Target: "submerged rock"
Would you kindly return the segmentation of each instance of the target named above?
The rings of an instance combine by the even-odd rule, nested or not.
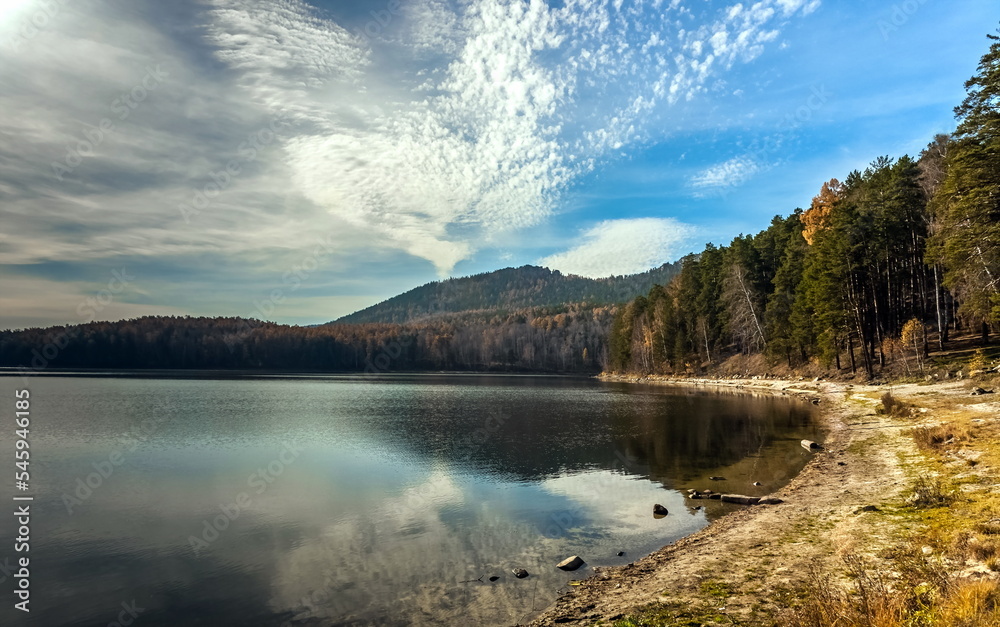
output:
[[[567,571],[572,571],[577,569],[585,563],[579,556],[574,555],[561,561],[557,566],[557,568]]]
[[[524,569],[520,568],[512,569],[512,572],[516,578],[522,579],[528,577],[529,573]]]
[[[653,514],[655,515],[664,516],[668,515],[668,511],[665,507],[660,504],[655,504],[653,507]]]
[[[744,495],[730,494],[725,494],[721,496],[721,500],[725,502],[746,505],[755,505],[759,503],[761,499],[758,497],[753,497]]]

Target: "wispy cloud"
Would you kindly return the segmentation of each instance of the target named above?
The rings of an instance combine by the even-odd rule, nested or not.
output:
[[[748,156],[738,156],[724,162],[708,167],[690,179],[691,186],[698,190],[696,194],[702,194],[713,191],[723,190],[739,186],[746,182],[763,169],[762,165]]]
[[[499,235],[550,221],[570,185],[626,149],[670,132],[670,109],[724,84],[725,71],[756,59],[794,17],[814,9],[815,1],[767,0],[720,11],[673,2],[569,0],[556,7],[542,0],[432,0],[408,3],[373,35],[360,23],[297,0],[223,0],[117,3],[80,0],[62,4],[43,29],[0,50],[0,107],[11,113],[0,122],[0,193],[8,235],[0,236],[0,263],[14,265],[107,260],[120,255],[153,258],[165,264],[206,254],[224,254],[235,265],[276,263],[271,253],[288,255],[304,238],[333,234],[341,253],[401,251],[429,261],[444,275]],[[242,171],[190,224],[177,209],[234,161]],[[53,176],[52,162],[63,162],[106,117],[116,125],[61,181]],[[168,76],[121,120],[114,104],[158,65]],[[252,159],[240,158],[247,138],[278,117],[291,125]],[[27,2],[0,22],[0,41],[13,41],[41,2]]]
[[[593,278],[637,273],[675,259],[684,252],[683,247],[695,233],[695,228],[670,218],[638,218],[603,221],[581,234],[581,243],[568,250],[537,260],[540,265],[565,272]]]

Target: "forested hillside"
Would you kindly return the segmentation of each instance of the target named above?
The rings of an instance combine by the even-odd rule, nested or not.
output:
[[[684,258],[679,276],[623,307],[615,319],[611,340],[612,371],[677,373],[702,372],[734,354],[766,356],[771,364],[801,365],[813,361],[829,368],[861,370],[872,376],[889,362],[909,356],[917,367],[932,341],[943,347],[956,328],[976,329],[987,343],[991,326],[1000,323],[1000,39],[991,35],[992,44],[974,77],[966,83],[967,97],[955,111],[959,124],[953,135],[937,135],[916,159],[879,157],[865,169],[825,183],[807,210],[774,219],[768,228],[755,235],[740,236],[724,247],[707,246],[702,253]]]
[[[43,370],[47,368],[227,369],[343,372],[358,371],[458,370],[523,371],[596,373],[608,367],[608,341],[616,307],[675,275],[680,265],[667,264],[644,273],[600,279],[569,276],[543,268],[527,266],[427,284],[333,323],[312,327],[296,327],[236,318],[147,317],[113,323],[99,322],[75,326],[0,332],[0,366]]]
[[[19,367],[30,372],[71,368],[205,369],[347,372],[381,372],[415,370],[474,370],[596,373],[607,366],[607,339],[614,313],[613,307],[568,307],[526,309],[503,315],[476,313],[446,315],[421,324],[334,324],[315,327],[298,327],[234,318],[147,317],[119,322],[97,322],[83,325],[0,332],[0,367]]]
[[[666,283],[679,272],[680,264],[666,264],[639,274],[594,279],[562,273],[537,266],[522,266],[426,284],[372,306],[338,319],[337,323],[405,323],[447,313],[478,311],[503,313],[537,307],[547,307],[577,304],[592,306],[624,303],[648,291],[653,285]]]

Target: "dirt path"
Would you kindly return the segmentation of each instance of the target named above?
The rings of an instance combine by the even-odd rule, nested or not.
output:
[[[643,606],[660,603],[653,611],[694,621],[676,624],[744,624],[773,616],[788,605],[797,586],[807,580],[814,569],[834,573],[843,567],[841,556],[846,552],[869,554],[898,540],[901,525],[897,518],[859,510],[869,505],[883,509],[902,502],[913,471],[911,466],[923,459],[907,429],[934,412],[917,410],[915,418],[890,418],[874,412],[885,387],[846,385],[837,382],[745,381],[683,381],[684,385],[717,385],[819,397],[827,433],[823,447],[791,483],[773,495],[784,500],[783,504],[752,506],[721,518],[705,529],[626,566],[599,570],[528,624],[538,626],[611,624]],[[897,386],[893,391],[898,399],[927,401],[929,392],[940,402],[969,394],[965,386],[954,383],[931,386]]]

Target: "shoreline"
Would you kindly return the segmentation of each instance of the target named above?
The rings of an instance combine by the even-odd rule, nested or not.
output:
[[[898,522],[865,511],[866,507],[888,508],[887,503],[902,503],[912,469],[907,465],[921,455],[905,427],[915,426],[935,414],[924,407],[913,418],[901,419],[875,413],[879,398],[888,389],[903,399],[950,401],[969,394],[964,384],[958,382],[931,386],[912,384],[894,386],[780,379],[688,379],[660,376],[600,375],[601,380],[644,384],[739,390],[803,397],[819,404],[817,415],[824,437],[823,447],[786,486],[772,493],[782,504],[749,506],[713,521],[710,525],[625,566],[593,569],[588,577],[526,623],[538,627],[560,625],[611,625],[652,605],[656,611],[676,611],[679,617],[702,607],[704,614],[691,614],[697,624],[760,624],[786,610],[794,602],[786,598],[788,591],[803,584],[817,567],[828,573],[843,567],[842,556],[850,552],[870,553],[900,532]]]

